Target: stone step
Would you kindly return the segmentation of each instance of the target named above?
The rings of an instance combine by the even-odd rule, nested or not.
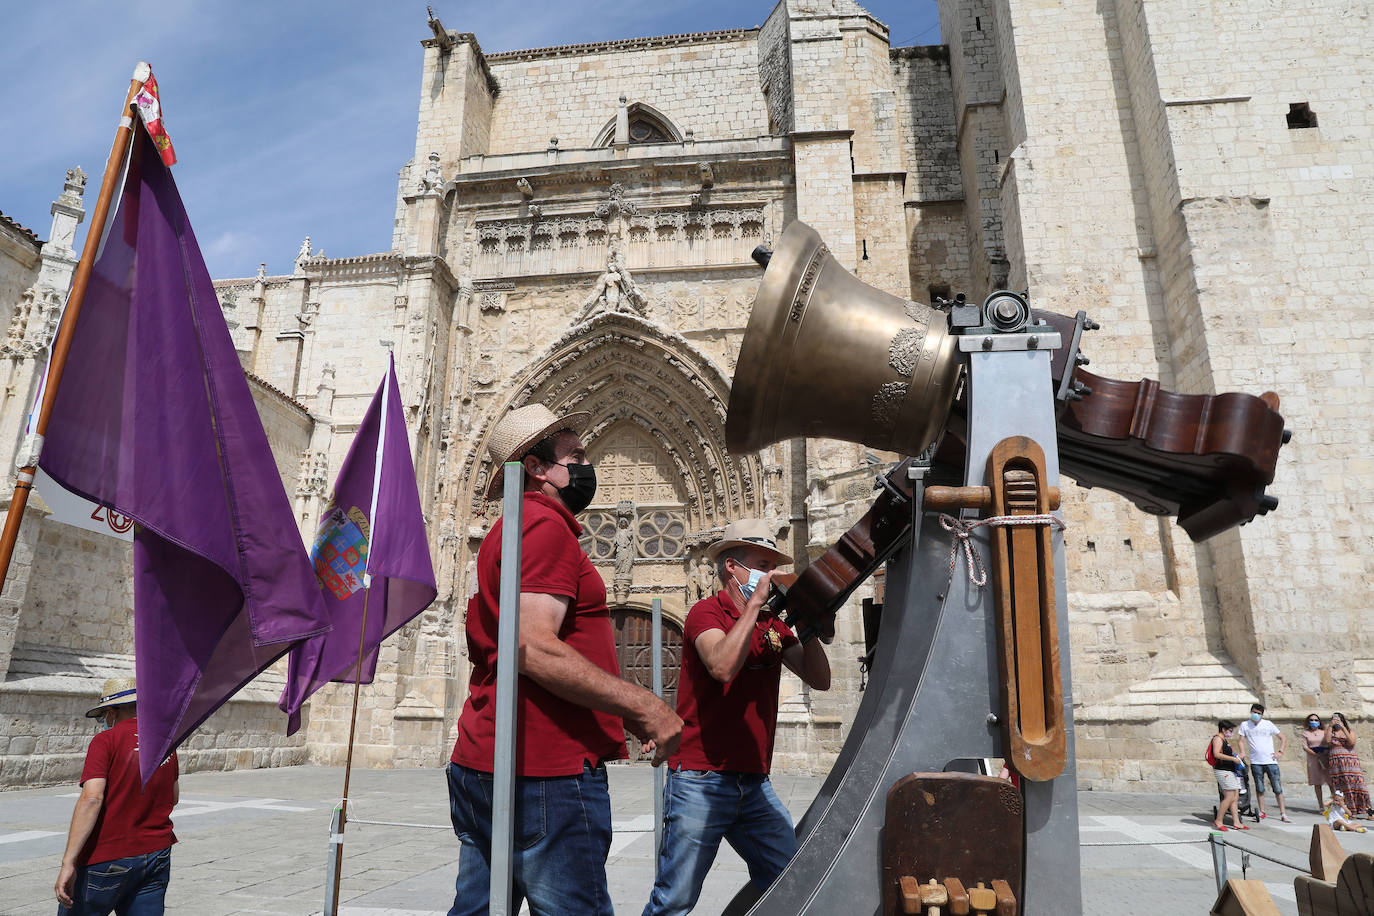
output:
[[[0,692],[89,696],[98,695],[104,680],[115,677],[133,677],[135,673],[134,656],[127,654],[87,652],[64,647],[18,642],[14,648],[8,673],[0,688]],[[238,702],[275,703],[285,684],[282,662],[278,662],[239,691],[232,700]]]
[[[1133,684],[1112,701],[1112,705],[1136,706],[1141,707],[1214,705],[1219,707],[1233,705],[1246,705],[1256,700],[1255,694],[1245,680],[1239,668],[1223,656],[1206,655],[1195,658],[1181,666],[1162,671],[1143,681]]]

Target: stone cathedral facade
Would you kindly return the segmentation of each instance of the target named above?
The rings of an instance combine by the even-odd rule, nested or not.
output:
[[[761,27],[486,54],[475,36],[432,25],[424,40],[415,156],[400,168],[391,251],[329,258],[306,239],[289,270],[215,282],[303,532],[308,536],[391,351],[396,358],[440,590],[435,605],[384,647],[377,683],[364,689],[356,758],[371,766],[435,766],[447,758],[468,678],[462,625],[479,541],[500,507],[483,501],[490,427],[507,409],[534,401],[592,412],[589,449],[601,482],[583,541],[608,583],[623,675],[648,682],[650,603],[662,600],[669,691],[686,609],[714,584],[702,550],[732,518],[763,516],[795,555],[818,556],[867,509],[879,454],[834,440],[792,440],[746,456],[726,453],[723,426],[737,354],[761,274],[748,255],[800,218],[822,233],[835,257],[867,284],[913,300],[1027,289],[1035,306],[1071,313],[1082,307],[1104,327],[1084,344],[1099,375],[1156,378],[1178,392],[1278,391],[1295,440],[1281,455],[1277,512],[1202,544],[1111,494],[1064,488],[1079,777],[1085,787],[1185,791],[1204,776],[1200,749],[1218,716],[1237,718],[1259,697],[1285,728],[1312,709],[1365,719],[1374,689],[1374,535],[1371,523],[1374,309],[1368,303],[1374,140],[1359,90],[1374,73],[1358,45],[1370,11],[1334,0],[1197,4],[1176,0],[940,0],[941,46],[892,48],[888,29],[852,0],[782,0]],[[132,645],[127,541],[38,500],[0,604],[0,709],[11,727],[0,748],[0,782],[11,785],[73,778],[87,729],[73,716],[104,675],[130,670]],[[281,673],[269,671],[187,743],[188,768],[343,762],[351,689],[328,687],[311,702],[306,730],[288,741],[274,705]],[[776,765],[824,772],[842,743],[864,680],[859,604],[867,585],[840,616],[832,691],[813,695],[785,677]],[[11,455],[20,448],[21,406],[41,358],[5,343],[10,382],[0,427]],[[6,267],[2,317],[22,342],[45,281]]]

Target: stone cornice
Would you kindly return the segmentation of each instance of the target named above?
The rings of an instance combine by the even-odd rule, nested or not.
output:
[[[245,370],[244,374],[251,384],[256,386],[275,398],[297,411],[304,417],[309,418],[309,412],[306,407],[292,397],[260,377]]]
[[[543,154],[511,154],[507,156],[485,157],[480,165],[465,159],[462,164],[469,169],[453,176],[444,186],[445,195],[455,190],[472,191],[484,184],[504,184],[522,176],[534,183],[559,185],[602,184],[612,180],[629,181],[659,177],[673,170],[680,170],[685,178],[695,176],[699,163],[710,162],[716,168],[735,168],[753,163],[791,163],[790,143],[784,138],[762,137],[747,141],[688,144],[663,144],[662,155],[650,158],[620,159],[605,157],[568,156],[562,161],[539,161]],[[508,168],[487,168],[504,164],[501,160],[509,160]],[[717,182],[722,185],[728,181],[717,172]]]
[[[458,287],[458,282],[446,260],[439,256],[432,255],[428,256],[406,256],[403,262],[405,271],[409,274],[419,273],[428,271],[432,274],[432,279],[441,284],[450,292]]]
[[[825,129],[821,130],[804,130],[792,131],[788,135],[793,142],[821,141],[830,140],[850,139],[854,134],[853,129]]]
[[[525,62],[541,59],[607,53],[643,51],[686,45],[745,40],[757,35],[758,29],[748,28],[614,40],[504,52],[488,55],[486,59],[493,64]]]
[[[34,231],[24,226],[12,218],[0,211],[0,228],[9,231],[5,234],[11,235],[31,245],[36,254],[43,245],[43,242]]]

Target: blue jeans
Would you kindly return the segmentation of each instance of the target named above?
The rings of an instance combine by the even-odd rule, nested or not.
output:
[[[107,916],[112,912],[122,916],[161,916],[164,912],[164,899],[170,876],[170,847],[160,851],[88,865],[78,869],[72,892],[74,904],[70,909],[59,905],[58,916]]]
[[[1270,764],[1250,764],[1257,795],[1263,795],[1265,791],[1264,785],[1266,776],[1275,795],[1283,795],[1283,787],[1281,782],[1279,765],[1275,763]]]
[[[604,867],[612,839],[611,813],[606,767],[588,766],[577,776],[517,779],[515,791],[512,912],[518,912],[522,900],[528,900],[531,916],[558,916],[571,913],[581,916],[614,916]],[[493,775],[450,763],[447,770],[451,819],[461,845],[454,903],[448,916],[476,916],[489,913]]]
[[[658,858],[658,878],[642,916],[685,915],[695,906],[722,839],[726,840],[747,864],[751,881],[761,893],[769,887],[797,851],[797,844],[791,816],[775,794],[767,775],[726,771],[670,770],[664,790],[664,831]]]

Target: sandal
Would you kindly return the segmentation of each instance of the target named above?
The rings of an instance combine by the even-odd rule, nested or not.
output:
[[[1213,824],[1213,829],[1223,832],[1227,831],[1229,829],[1227,827],[1221,824],[1214,821]]]
[[[1236,825],[1231,828],[1237,830],[1244,830],[1248,831],[1250,828],[1244,825]]]

